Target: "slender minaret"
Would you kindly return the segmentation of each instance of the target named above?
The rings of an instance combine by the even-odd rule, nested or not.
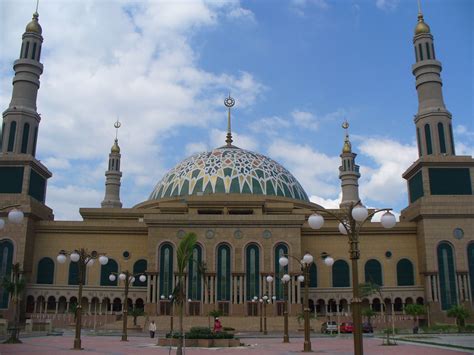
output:
[[[360,177],[359,166],[355,164],[355,158],[358,154],[353,153],[351,149],[351,145],[348,132],[349,125],[346,120],[342,125],[346,132],[344,143],[341,155],[341,165],[339,168],[339,177],[341,181],[342,195],[342,199],[340,205],[341,208],[347,207],[360,201],[359,197],[358,180]]]
[[[8,108],[3,113],[2,135],[0,139],[1,153],[6,154],[27,154],[35,156],[40,115],[36,111],[36,102],[38,90],[40,86],[39,78],[43,71],[43,66],[40,62],[41,48],[43,40],[42,33],[42,29],[38,21],[39,15],[35,12],[31,21],[27,25],[24,33],[22,37],[22,44],[19,58],[14,63],[13,67],[14,71],[12,98]]]
[[[120,148],[118,144],[118,130],[122,124],[117,120],[114,125],[116,129],[116,137],[109,156],[109,160],[108,169],[105,174],[106,178],[105,187],[105,195],[104,199],[101,204],[101,208],[121,208],[122,204],[120,200],[120,190],[121,182],[120,182],[122,174],[120,170],[120,161],[121,159]]]
[[[451,113],[446,109],[443,98],[442,89],[442,81],[440,75],[442,68],[441,62],[436,59],[433,38],[428,25],[424,20],[420,5],[419,4],[418,22],[415,28],[413,41],[415,53],[416,62],[412,67],[412,72],[416,79],[416,88],[418,95],[418,112],[415,117],[418,151],[420,157],[431,155],[455,155],[454,145],[451,121]]]

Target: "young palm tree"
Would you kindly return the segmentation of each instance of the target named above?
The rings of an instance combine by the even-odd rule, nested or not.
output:
[[[186,295],[185,294],[184,273],[192,257],[192,253],[197,241],[197,237],[195,233],[187,233],[181,241],[177,249],[177,260],[178,278],[178,282],[173,292],[173,301],[178,305],[179,315],[179,323],[180,337],[178,342],[177,355],[182,355],[183,336],[184,332],[183,329],[183,318],[185,299]]]
[[[22,343],[19,339],[19,327],[18,323],[19,315],[19,304],[21,300],[21,297],[26,286],[25,278],[21,278],[22,271],[19,263],[14,263],[16,264],[12,264],[12,277],[8,276],[4,277],[1,283],[1,287],[10,294],[10,298],[12,302],[12,306],[14,313],[14,320],[13,318],[14,325],[9,339],[4,342],[7,343]]]
[[[470,317],[470,313],[468,311],[464,306],[460,305],[454,305],[449,309],[447,313],[448,317],[456,318],[456,324],[458,328],[458,332],[461,332],[465,325],[465,320]]]

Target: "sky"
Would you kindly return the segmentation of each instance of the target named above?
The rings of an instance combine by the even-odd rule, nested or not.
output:
[[[361,166],[360,193],[364,205],[401,211],[408,203],[406,184],[401,175],[417,158],[413,117],[417,110],[417,97],[411,67],[415,60],[412,40],[418,12],[416,0],[366,0],[210,1],[40,0],[39,11],[44,40],[41,61],[44,65],[37,105],[41,118],[36,157],[54,173],[48,182],[46,202],[59,220],[78,220],[80,207],[99,207],[104,197],[108,156],[115,137],[114,123],[118,117],[122,124],[118,134],[122,157],[122,178],[121,197],[124,207],[131,207],[146,200],[156,184],[166,172],[191,154],[224,145],[227,115],[223,102],[229,91],[236,101],[232,114],[233,138],[236,146],[266,155],[283,165],[299,180],[311,200],[327,208],[337,208],[341,198],[338,170],[345,132],[340,124],[347,119],[353,149],[358,155],[355,162]],[[423,0],[421,8],[433,34],[437,59],[441,61],[444,99],[448,109],[452,114],[457,155],[474,155],[473,24],[474,2],[469,0]],[[14,60],[18,58],[23,31],[36,7],[36,0],[0,0],[0,107],[7,109],[11,97]]]

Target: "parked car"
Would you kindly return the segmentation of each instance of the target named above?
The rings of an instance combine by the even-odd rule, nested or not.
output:
[[[340,324],[340,333],[352,333],[353,331],[353,323],[351,322],[344,322]]]
[[[373,333],[373,328],[371,324],[366,322],[367,323],[363,323],[362,327],[363,333]]]
[[[330,321],[328,322],[324,322],[321,327],[321,333],[325,333],[327,334],[332,333],[330,334],[337,332],[338,328],[337,327],[337,323],[334,321]]]

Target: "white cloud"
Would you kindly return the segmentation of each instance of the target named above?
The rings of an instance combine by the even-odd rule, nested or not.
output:
[[[64,158],[57,158],[52,156],[45,159],[42,163],[50,169],[59,169],[57,170],[64,169],[68,169],[72,166],[71,165],[68,159]]]
[[[376,168],[361,168],[362,182],[359,184],[361,197],[363,201],[367,199],[380,203],[389,203],[392,205],[403,202],[406,197],[406,182],[401,175],[417,158],[417,149],[415,144],[405,145],[390,139],[366,137],[358,147],[360,152],[371,158],[376,164]]]
[[[376,0],[376,2],[375,3],[377,8],[384,11],[393,11],[397,8],[399,4],[399,0]]]
[[[232,144],[240,148],[252,151],[258,151],[258,141],[254,138],[250,136],[239,134],[233,131],[232,134],[233,142]],[[222,146],[226,144],[225,141],[227,132],[222,130],[213,129],[210,131],[209,142],[209,147],[213,148]]]
[[[263,133],[271,135],[275,135],[280,131],[278,130],[289,128],[291,125],[289,121],[285,119],[278,116],[273,116],[269,117],[265,117],[256,121],[251,125],[250,124],[250,129],[254,132],[259,133]]]
[[[193,154],[203,152],[208,150],[209,149],[207,144],[203,142],[191,142],[193,143],[188,143],[185,148],[186,155],[189,156]]]
[[[291,0],[290,5],[290,9],[295,13],[300,16],[305,16],[305,11],[309,6],[313,6],[321,10],[325,10],[329,8],[329,3],[325,0]]]
[[[314,195],[310,196],[310,201],[319,205],[327,209],[338,209],[340,203],[342,199],[342,192],[340,192],[338,198],[334,199],[328,198],[327,199],[319,196]]]
[[[237,7],[230,10],[228,14],[228,18],[233,19],[241,20],[245,20],[253,23],[256,21],[255,16],[253,12],[247,9],[245,9],[241,7]]]
[[[474,132],[467,127],[463,125],[457,125],[454,129],[455,137],[454,137],[456,152],[457,155],[467,155],[474,156]]]
[[[85,207],[97,207],[97,201],[101,201],[104,196],[104,192],[89,188],[69,185],[64,187],[58,187],[52,184],[51,183],[48,187],[46,204],[50,205],[49,201],[54,201],[55,210],[54,208],[55,219],[68,220],[80,220],[82,219],[79,213],[78,206]]]
[[[305,128],[316,131],[319,127],[319,123],[316,120],[316,119],[312,113],[303,111],[296,110],[291,113],[291,114],[293,118],[296,125]]]

